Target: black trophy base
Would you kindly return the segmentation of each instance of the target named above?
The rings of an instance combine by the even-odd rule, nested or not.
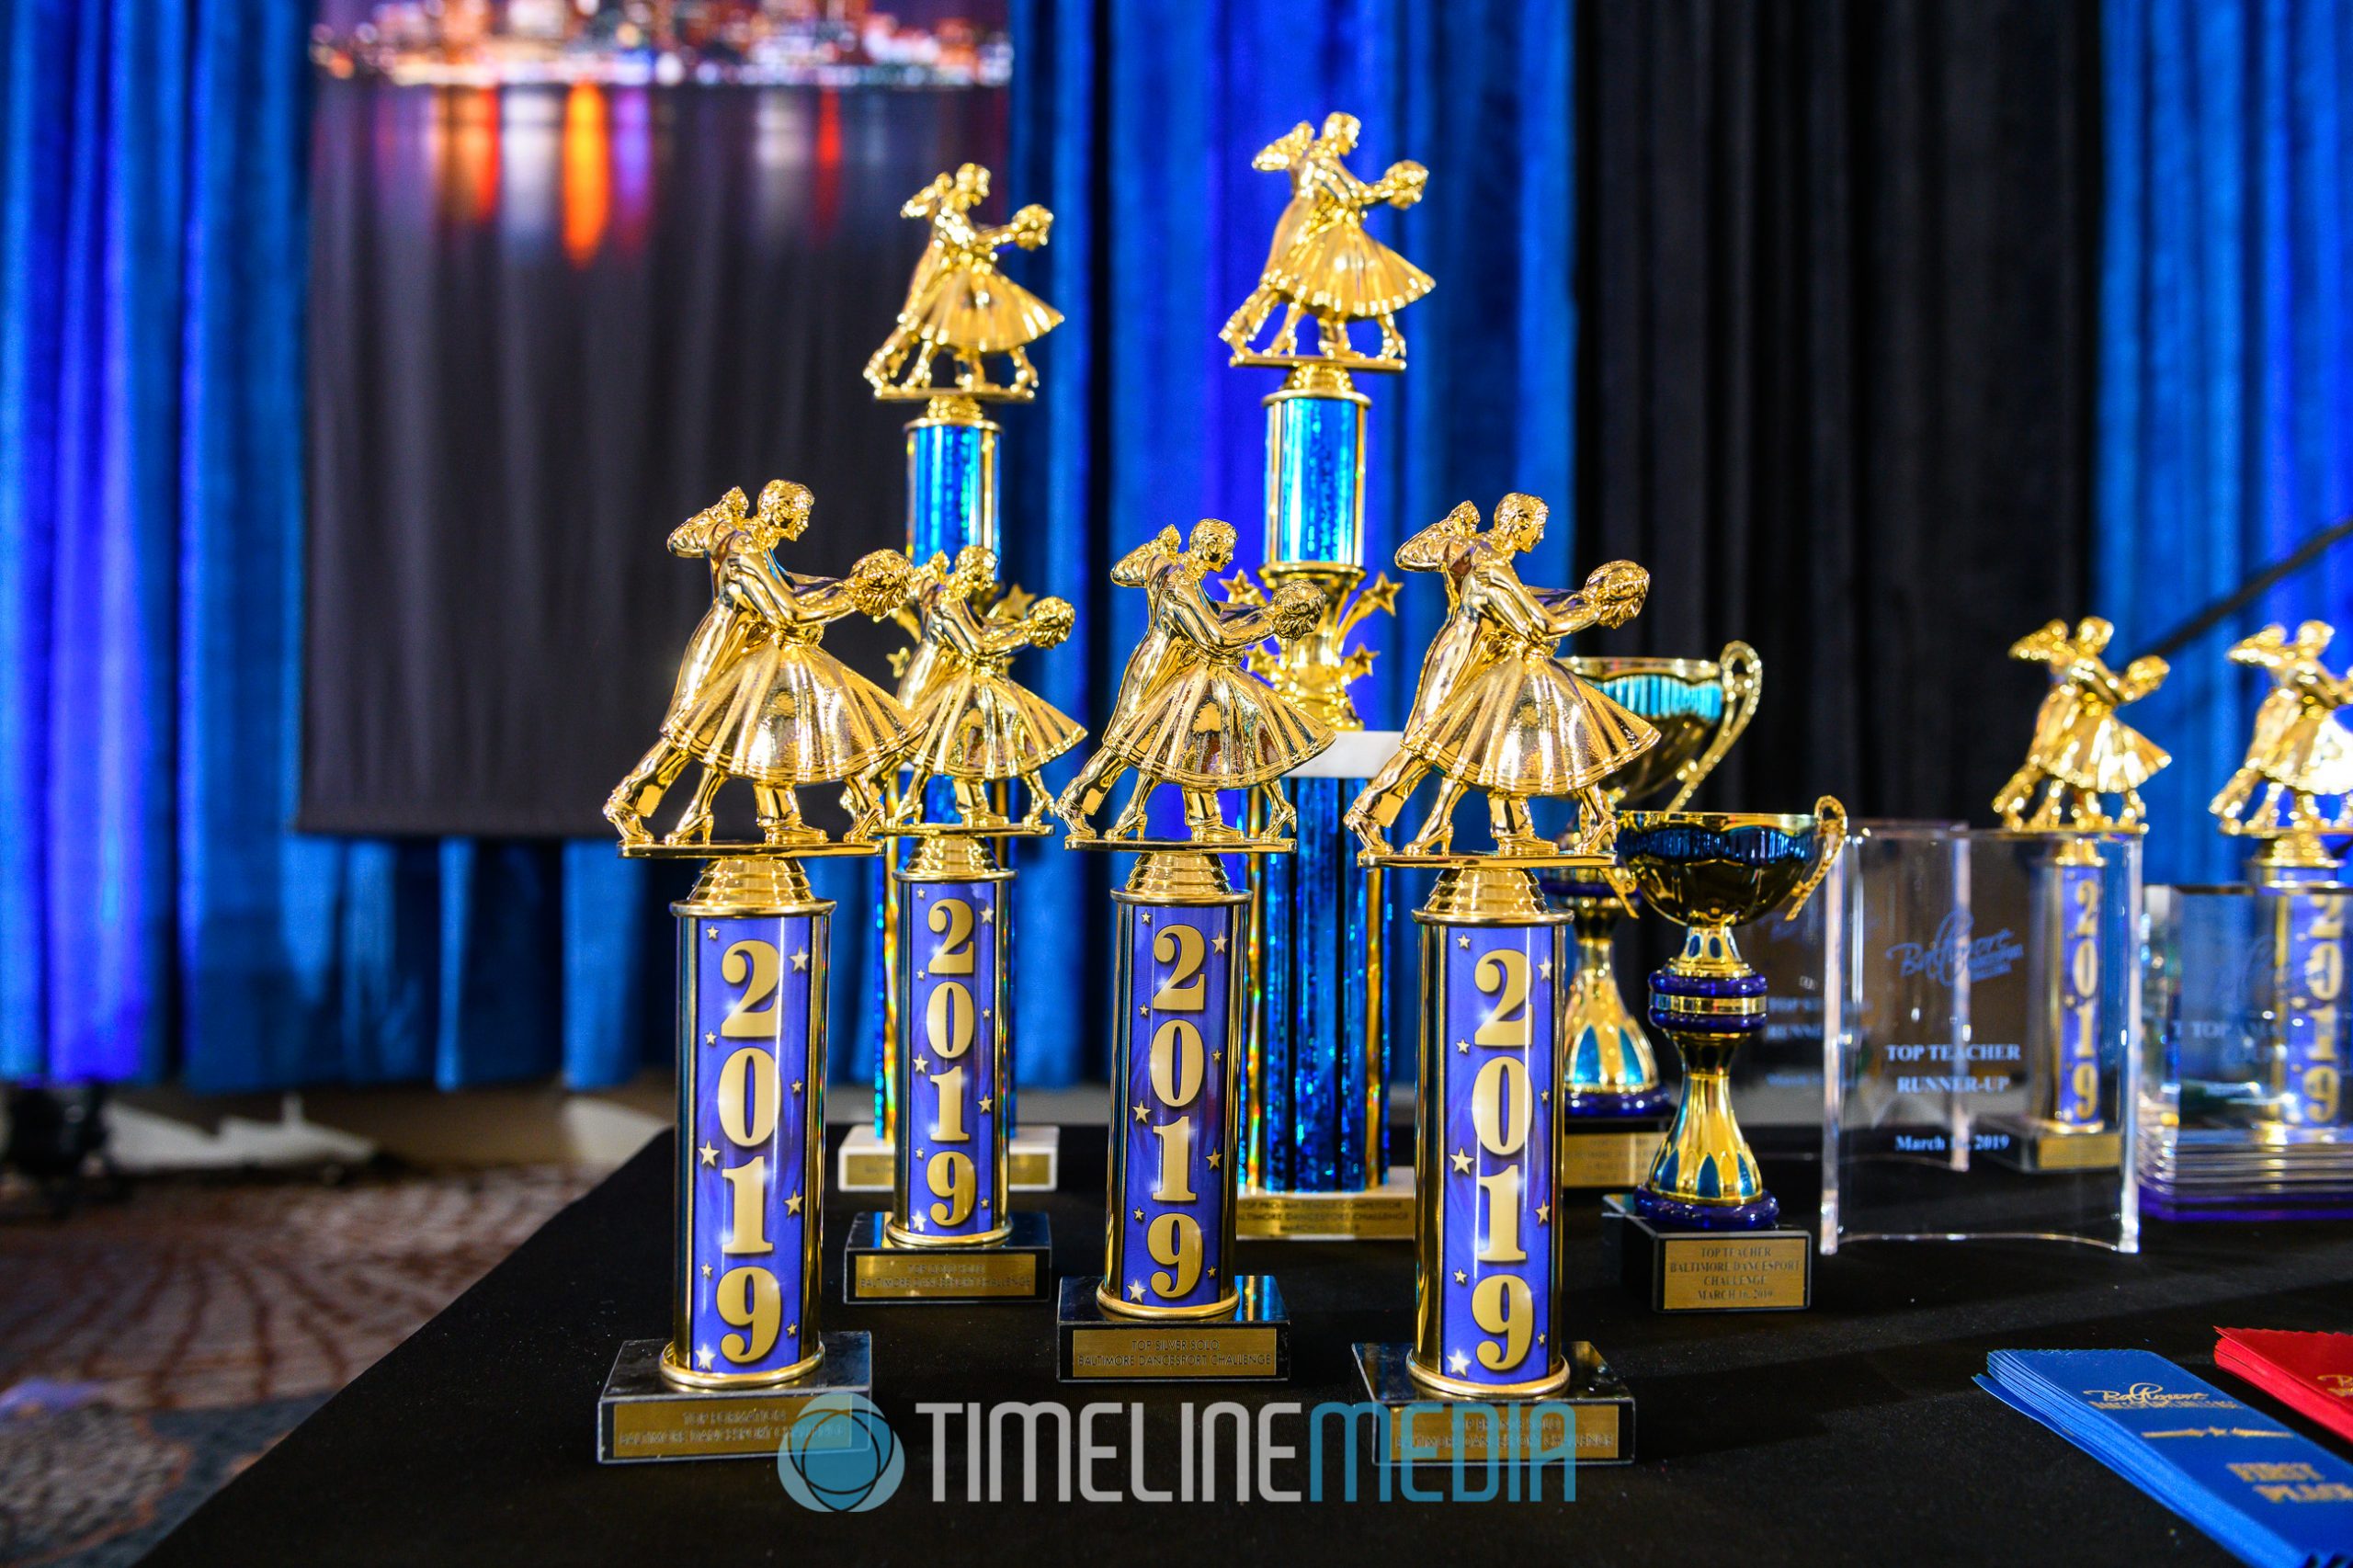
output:
[[[1273,1276],[1248,1276],[1237,1280],[1242,1302],[1227,1316],[1214,1319],[1170,1320],[1123,1316],[1107,1310],[1096,1297],[1100,1277],[1064,1278],[1061,1283],[1057,1335],[1057,1376],[1065,1382],[1125,1381],[1175,1382],[1287,1381],[1290,1371],[1290,1321]]]
[[[607,1464],[672,1460],[760,1458],[773,1460],[787,1433],[811,1399],[824,1394],[871,1394],[870,1335],[864,1332],[825,1332],[820,1335],[825,1355],[817,1368],[792,1382],[741,1389],[689,1390],[664,1379],[658,1367],[666,1341],[656,1338],[624,1342],[597,1403],[597,1459]]]
[[[1799,1311],[1810,1307],[1813,1254],[1812,1233],[1789,1227],[1720,1231],[1660,1228],[1635,1211],[1631,1193],[1617,1193],[1603,1199],[1602,1241],[1606,1269],[1658,1312]]]
[[[1050,1224],[1040,1211],[1017,1210],[1010,1216],[1010,1233],[1001,1241],[983,1246],[952,1247],[908,1245],[892,1240],[886,1230],[887,1211],[865,1211],[854,1218],[844,1256],[843,1295],[847,1304],[1033,1302],[1046,1301],[1052,1278],[1052,1249]]]
[[[1560,1119],[1560,1189],[1578,1191],[1623,1190],[1645,1180],[1675,1114],[1671,1109],[1653,1114],[1630,1116],[1563,1116]]]
[[[1409,1345],[1358,1343],[1353,1347],[1366,1392],[1385,1412],[1384,1462],[1407,1465],[1452,1465],[1459,1456],[1465,1463],[1513,1459],[1523,1462],[1562,1449],[1570,1421],[1574,1423],[1574,1453],[1577,1464],[1631,1464],[1634,1456],[1634,1403],[1631,1395],[1588,1341],[1569,1345],[1569,1383],[1552,1394],[1523,1400],[1483,1400],[1434,1392],[1412,1378]],[[1501,1421],[1518,1423],[1517,1434]]]
[[[2122,1157],[2121,1133],[2113,1127],[2097,1130],[2074,1128],[2032,1118],[1993,1116],[1977,1119],[1972,1131],[1972,1146],[1999,1164],[2030,1174],[2071,1174],[2120,1169]]]

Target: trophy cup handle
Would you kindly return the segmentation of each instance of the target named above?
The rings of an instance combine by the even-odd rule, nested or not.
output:
[[[1703,752],[1682,766],[1677,776],[1680,788],[1664,810],[1681,811],[1699,786],[1721,761],[1754,718],[1761,697],[1762,663],[1755,649],[1737,639],[1725,644],[1719,655],[1720,682],[1726,706],[1725,718]]]
[[[1783,920],[1793,920],[1803,908],[1840,856],[1847,836],[1847,819],[1842,804],[1835,798],[1824,795],[1817,801],[1814,812],[1818,822],[1815,864],[1797,891],[1783,915]]]

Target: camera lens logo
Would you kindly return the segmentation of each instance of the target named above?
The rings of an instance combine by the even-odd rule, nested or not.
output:
[[[778,1449],[778,1472],[785,1492],[802,1506],[815,1511],[858,1512],[874,1508],[894,1494],[904,1477],[905,1450],[879,1410],[869,1399],[854,1392],[819,1395],[809,1401]]]

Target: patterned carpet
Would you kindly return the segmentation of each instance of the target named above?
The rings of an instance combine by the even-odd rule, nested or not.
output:
[[[32,1219],[0,1226],[0,1568],[111,1568],[134,1562],[153,1541],[346,1382],[421,1324],[597,1179],[597,1173],[542,1166],[373,1176],[332,1187],[299,1179],[156,1178],[137,1183],[127,1200],[87,1208],[59,1224]]]

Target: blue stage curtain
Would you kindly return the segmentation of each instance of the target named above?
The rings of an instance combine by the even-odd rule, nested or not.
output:
[[[2103,290],[2096,609],[2118,623],[2117,651],[2127,656],[2353,506],[2353,7],[2345,0],[2109,0],[2105,10],[2108,214]],[[2146,875],[2165,881],[2234,880],[2245,849],[2216,834],[2205,805],[2243,755],[2260,678],[2223,661],[2228,643],[2267,621],[2320,618],[2353,629],[2353,561],[2340,549],[2179,655],[2165,687],[2126,714],[2176,759],[2144,791],[2152,817]]]
[[[1039,352],[1045,390],[1037,407],[1006,415],[1006,551],[1014,575],[1032,590],[1064,594],[1081,608],[1073,651],[1039,660],[1040,689],[1064,710],[1099,723],[1143,620],[1142,597],[1108,585],[1108,563],[1161,527],[1222,516],[1242,530],[1241,564],[1262,556],[1265,395],[1280,384],[1278,372],[1230,368],[1217,330],[1255,285],[1288,187],[1249,159],[1297,121],[1347,109],[1364,123],[1354,167],[1369,179],[1403,156],[1431,169],[1426,199],[1403,214],[1378,210],[1372,231],[1434,275],[1436,290],[1400,315],[1412,367],[1403,377],[1369,376],[1367,565],[1384,568],[1398,540],[1469,498],[1485,511],[1513,488],[1540,494],[1553,505],[1552,532],[1526,571],[1531,582],[1564,584],[1590,562],[1572,549],[1574,177],[1571,13],[1551,0],[1482,0],[1439,7],[1393,1],[1016,0],[1012,201],[1044,200],[1058,216],[1039,286],[1071,319]],[[1021,1070],[1032,1083],[1101,1073],[1108,975],[1106,858],[1051,854],[1023,861]],[[1444,605],[1438,584],[1416,577],[1365,639],[1380,656],[1355,695],[1369,725],[1396,726]],[[1413,1006],[1412,964],[1397,963],[1393,1006]],[[1403,897],[1392,951],[1413,952]],[[1084,1006],[1045,1008],[1039,996],[1084,998]],[[1044,931],[1085,937],[1046,944]]]
[[[63,1081],[153,1078],[176,1067],[198,1091],[426,1078],[447,1085],[563,1074],[576,1086],[625,1080],[663,1040],[669,947],[659,876],[596,845],[335,841],[292,835],[301,622],[303,324],[311,7],[280,0],[17,0],[0,9],[0,1076]]]

